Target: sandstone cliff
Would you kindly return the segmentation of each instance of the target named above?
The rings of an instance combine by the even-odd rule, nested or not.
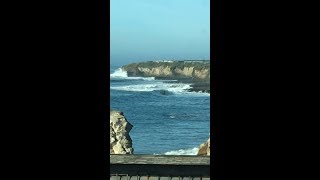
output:
[[[133,154],[134,149],[133,149],[132,145],[132,141],[129,135],[129,133],[133,126],[129,123],[125,117],[122,112],[118,111],[111,110],[110,113],[110,154]]]
[[[156,78],[166,78],[171,79],[188,78],[200,80],[210,80],[210,61],[206,60],[207,61],[169,61],[171,62],[165,61],[152,61],[136,63],[133,63],[122,67],[123,70],[127,71],[129,77],[130,76],[155,77]]]
[[[210,138],[207,140],[208,141],[200,145],[199,150],[197,155],[206,155],[210,156]]]

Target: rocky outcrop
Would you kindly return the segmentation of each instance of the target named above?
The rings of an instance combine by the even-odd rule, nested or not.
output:
[[[210,93],[210,60],[206,60],[192,61],[187,60],[183,61],[152,61],[136,63],[129,64],[122,67],[122,70],[126,71],[129,77],[154,77],[159,80],[177,80],[178,82],[191,84],[191,89],[188,91],[205,92]]]
[[[209,59],[204,61],[152,61],[136,63],[133,63],[122,67],[123,70],[127,71],[128,76],[140,76],[145,77],[166,78],[171,79],[188,78],[202,80],[210,80],[210,63]]]
[[[208,141],[200,145],[199,150],[197,155],[205,155],[210,156],[210,138],[207,140]]]
[[[134,149],[133,149],[132,145],[132,141],[129,135],[129,133],[133,126],[129,123],[123,114],[123,112],[112,110],[110,112],[110,154],[133,154]]]

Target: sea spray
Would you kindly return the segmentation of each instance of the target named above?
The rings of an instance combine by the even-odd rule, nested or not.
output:
[[[197,155],[199,148],[195,147],[196,148],[184,149],[175,150],[164,153],[164,155]]]

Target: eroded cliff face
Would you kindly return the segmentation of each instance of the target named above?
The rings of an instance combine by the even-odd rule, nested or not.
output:
[[[137,67],[140,74],[141,73],[145,75],[143,76],[172,76],[173,74],[173,72],[170,67],[166,66],[160,66],[158,67]],[[130,72],[130,69],[129,70]]]
[[[123,114],[123,112],[117,111],[110,111],[110,154],[133,154],[134,148],[133,150],[132,144],[132,140],[129,135],[129,133],[133,126],[129,123]]]
[[[210,78],[210,65],[209,61],[190,62],[186,61],[175,61],[171,62],[149,62],[135,63],[127,65],[122,67],[123,70],[127,71],[129,77],[130,76],[137,76],[149,77],[172,78],[189,78],[203,80],[209,80]]]
[[[210,137],[206,142],[200,145],[199,150],[197,155],[205,155],[210,156]]]

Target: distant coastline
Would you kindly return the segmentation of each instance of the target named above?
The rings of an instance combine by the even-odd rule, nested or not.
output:
[[[158,80],[176,80],[182,83],[188,83],[192,84],[189,91],[210,93],[210,60],[178,60],[180,61],[172,60],[157,60],[155,61],[150,61],[134,63],[122,66],[123,70],[127,71],[129,77],[154,77]]]

